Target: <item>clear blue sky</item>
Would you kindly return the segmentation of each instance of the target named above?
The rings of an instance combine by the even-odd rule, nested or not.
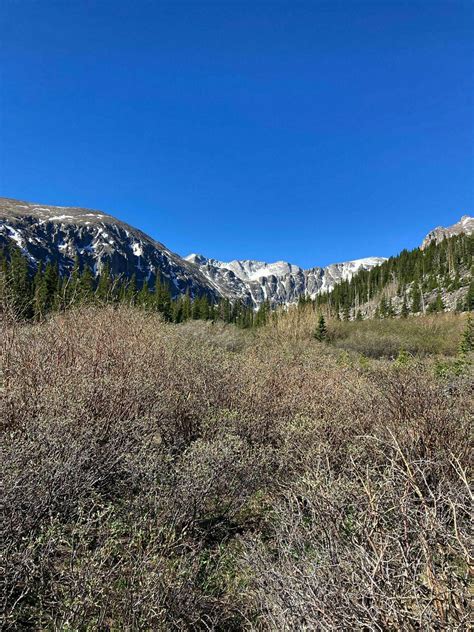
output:
[[[391,255],[403,248],[415,246],[432,226],[454,223],[462,214],[474,211],[474,69],[474,2],[462,1],[361,2],[354,0],[319,2],[148,2],[144,0],[94,0],[56,1],[2,0],[0,7],[1,30],[0,63],[0,195],[45,203],[99,208],[135,225],[181,254],[197,252],[225,260],[230,258],[285,259],[305,267],[371,255]]]

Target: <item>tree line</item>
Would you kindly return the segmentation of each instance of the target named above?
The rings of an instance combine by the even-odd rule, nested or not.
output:
[[[76,256],[72,269],[62,274],[55,262],[33,262],[12,242],[8,247],[0,248],[0,310],[10,309],[18,318],[40,321],[51,313],[86,304],[125,304],[161,313],[166,321],[178,323],[193,319],[214,321],[219,320],[245,328],[257,327],[268,322],[273,309],[268,301],[264,302],[257,311],[241,301],[232,302],[225,298],[216,303],[206,295],[192,297],[189,292],[174,298],[166,281],[158,273],[150,286],[146,280],[139,285],[135,277],[114,276],[107,261],[103,262],[97,274]],[[330,316],[346,320],[363,318],[361,308],[366,303],[376,300],[375,318],[405,317],[412,314],[444,311],[443,293],[466,287],[465,297],[456,304],[456,311],[474,311],[474,236],[462,234],[444,240],[437,245],[434,241],[425,249],[405,250],[370,270],[361,270],[349,280],[341,281],[329,292],[320,294],[314,299],[302,296],[298,305],[312,304],[313,308]],[[435,299],[426,305],[425,296],[436,290]],[[391,296],[397,296],[401,305],[396,312]],[[394,287],[389,297],[386,291],[388,286]]]
[[[72,270],[62,274],[56,262],[32,263],[16,245],[12,244],[0,250],[0,299],[2,311],[10,310],[18,319],[41,321],[49,314],[82,305],[126,304],[146,310],[160,312],[166,321],[178,323],[193,319],[214,321],[219,320],[245,328],[257,327],[267,322],[271,311],[269,303],[264,303],[257,311],[240,301],[230,302],[227,298],[215,303],[206,295],[192,297],[189,292],[177,297],[172,296],[167,282],[157,273],[151,286],[147,280],[139,285],[134,274],[130,278],[112,275],[108,262],[103,262],[97,275],[88,265],[81,265],[80,259],[76,256]]]
[[[372,301],[378,301],[374,317],[387,318],[395,316],[395,311],[391,298],[385,290],[390,286],[395,286],[393,294],[401,300],[401,308],[398,312],[401,317],[422,312],[439,312],[444,310],[443,292],[452,292],[461,288],[466,288],[465,298],[458,300],[456,311],[474,311],[474,236],[463,234],[448,238],[437,244],[434,241],[424,249],[403,250],[400,254],[369,270],[361,270],[350,279],[339,283],[329,292],[318,295],[314,302],[317,308],[323,307],[334,316],[348,320],[352,317],[356,319],[362,318],[361,306]],[[425,295],[436,290],[436,297],[428,305],[425,301]],[[302,297],[301,303],[311,301]]]

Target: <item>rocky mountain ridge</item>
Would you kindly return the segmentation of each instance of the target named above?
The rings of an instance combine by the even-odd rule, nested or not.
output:
[[[461,217],[460,221],[449,227],[444,227],[440,226],[430,231],[423,241],[420,247],[423,251],[433,240],[435,243],[439,243],[444,239],[463,233],[468,234],[472,234],[474,231],[474,218],[467,215]]]
[[[82,266],[87,265],[97,274],[107,262],[113,275],[135,276],[138,286],[146,281],[153,286],[158,272],[169,286],[173,297],[188,292],[193,296],[205,295],[214,300],[218,300],[220,296],[196,266],[189,263],[141,231],[105,213],[77,207],[62,207],[41,205],[4,198],[0,198],[0,247],[13,241],[35,266],[40,261],[57,263],[61,274],[71,272],[77,255]]]
[[[320,293],[330,291],[340,281],[348,280],[361,269],[369,270],[385,261],[384,257],[371,257],[307,269],[282,261],[272,263],[250,260],[236,260],[225,262],[195,254],[183,258],[139,230],[103,212],[77,207],[62,207],[24,202],[7,198],[0,198],[0,247],[14,242],[29,259],[33,268],[39,261],[56,263],[61,273],[66,274],[72,270],[77,256],[82,266],[87,265],[97,274],[107,262],[113,275],[135,276],[139,286],[145,281],[152,285],[158,273],[169,286],[173,297],[187,292],[193,297],[204,295],[215,301],[225,297],[231,301],[240,300],[247,305],[257,307],[267,300],[272,305],[296,303],[301,296],[313,298]],[[447,228],[439,227],[430,232],[423,242],[422,248],[432,241],[463,232],[474,233],[474,218],[466,215],[457,224]]]
[[[302,296],[313,298],[319,293],[331,290],[338,281],[349,279],[361,269],[369,270],[386,260],[381,257],[373,257],[307,269],[282,261],[271,263],[249,260],[236,260],[229,262],[223,262],[213,259],[208,259],[201,255],[193,254],[184,258],[199,267],[204,275],[221,294],[233,300],[239,299],[257,306],[268,300],[271,304],[290,304],[296,302]]]

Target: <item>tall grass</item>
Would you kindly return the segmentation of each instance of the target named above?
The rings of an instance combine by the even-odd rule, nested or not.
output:
[[[434,315],[410,317],[405,319],[395,318],[379,320],[375,319],[345,322],[334,319],[328,320],[328,342],[337,348],[375,358],[392,358],[397,356],[401,349],[418,356],[454,356],[458,353],[459,341],[466,324],[467,315],[448,312]],[[310,305],[291,309],[285,313],[278,313],[264,333],[274,340],[284,340],[296,343],[314,338],[318,317]]]
[[[4,507],[3,533],[5,586],[3,620],[4,629],[73,630],[335,630],[426,630],[467,629],[470,557],[469,431],[473,410],[472,374],[436,378],[429,362],[344,361],[338,348],[313,340],[311,313],[291,313],[259,331],[246,333],[227,326],[196,322],[176,327],[135,309],[105,309],[68,312],[39,325],[4,324],[1,341]],[[334,345],[345,338],[338,331],[349,326],[331,323]]]

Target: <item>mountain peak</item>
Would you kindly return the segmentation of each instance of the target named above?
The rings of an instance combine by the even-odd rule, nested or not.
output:
[[[467,215],[463,215],[459,221],[451,226],[447,227],[439,226],[428,233],[421,245],[422,250],[426,248],[433,240],[436,243],[440,243],[443,239],[457,235],[462,233],[471,234],[474,232],[474,217]]]
[[[109,264],[111,272],[116,276],[130,277],[134,275],[139,286],[146,281],[152,285],[158,275],[168,283],[172,295],[176,296],[188,291],[192,297],[205,294],[214,299],[219,298],[216,290],[202,274],[198,267],[189,263],[141,231],[104,212],[78,207],[62,207],[32,203],[0,197],[0,247],[14,242],[28,258],[32,266],[36,267],[39,261],[56,263],[62,274],[69,274],[74,265],[75,258],[79,257],[82,266],[86,265],[98,275],[105,263]]]
[[[81,264],[89,266],[97,274],[107,262],[113,274],[130,277],[134,274],[139,285],[146,281],[152,284],[158,275],[168,283],[174,296],[188,292],[193,296],[205,294],[215,300],[223,297],[257,307],[267,300],[275,305],[296,303],[301,296],[314,297],[318,294],[332,290],[337,283],[349,280],[361,270],[369,270],[382,264],[386,259],[381,257],[367,257],[309,269],[281,260],[270,262],[249,259],[224,262],[194,252],[183,259],[141,231],[104,212],[85,208],[45,205],[0,197],[0,246],[13,242],[24,252],[33,267],[40,261],[57,263],[61,273],[68,274],[74,265],[75,256],[79,256]],[[437,227],[427,235],[421,247],[454,235],[474,232],[474,218],[464,214],[457,223],[449,227]]]

